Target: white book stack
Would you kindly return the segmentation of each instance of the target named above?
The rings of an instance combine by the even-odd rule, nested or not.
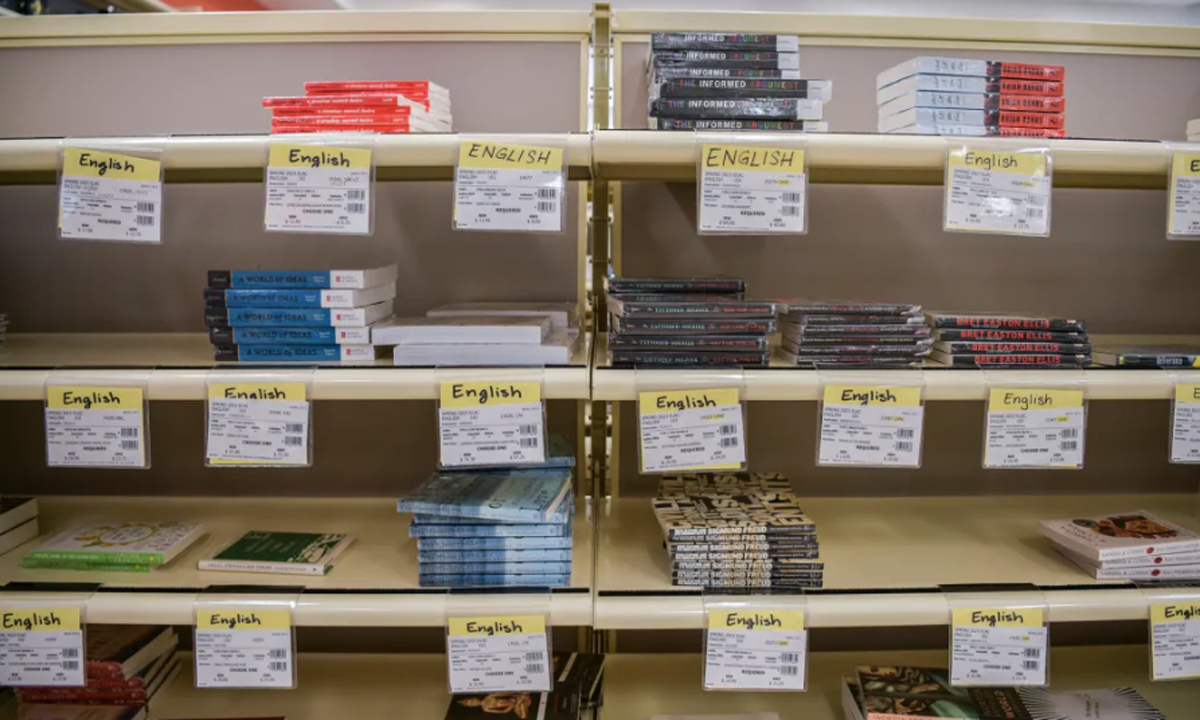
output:
[[[372,330],[372,342],[376,345],[393,345],[394,365],[412,367],[526,366],[567,365],[580,340],[575,305],[567,303],[463,303],[435,308],[425,317],[398,318],[382,324]]]
[[[1200,119],[1193,119],[1188,122],[1186,127],[1187,135],[1188,142],[1200,142]]]
[[[1055,549],[1067,559],[1096,579],[1109,580],[1163,580],[1200,579],[1200,535],[1142,509],[1129,512],[1095,517],[1046,520],[1040,522],[1041,533],[1054,543]]]
[[[38,506],[36,498],[7,496],[0,499],[0,554],[6,553],[36,537],[39,533],[38,519]]]

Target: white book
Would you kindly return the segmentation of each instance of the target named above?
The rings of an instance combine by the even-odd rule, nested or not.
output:
[[[977,125],[933,124],[913,124],[885,131],[880,129],[880,132],[886,132],[890,134],[905,134],[928,135],[984,137],[991,135],[991,130],[987,126]]]
[[[984,77],[988,76],[989,61],[944,57],[920,56],[903,62],[878,74],[877,79],[877,89],[881,89],[910,76],[920,74],[930,74]]]
[[[167,521],[119,521],[81,524],[59,534],[29,552],[27,557],[36,559],[118,564],[141,564],[158,565],[167,563],[204,535],[204,528],[201,524]]]
[[[1055,546],[1062,554],[1070,554],[1072,559],[1091,568],[1104,569],[1135,568],[1150,568],[1164,566],[1189,565],[1200,565],[1200,552],[1186,552],[1152,555],[1141,555],[1124,558],[1116,558],[1103,561],[1093,560],[1083,555],[1061,546]]]
[[[15,497],[0,497],[0,533],[4,533],[38,516],[38,507],[36,498],[28,497]]]
[[[362,289],[327,289],[321,291],[321,308],[358,308],[393,300],[396,295],[396,282],[391,282],[373,287]]]
[[[1189,141],[1194,136],[1200,136],[1200,118],[1188,121],[1186,128],[1186,132],[1189,137]]]
[[[910,108],[906,110],[878,119],[878,128],[880,132],[892,132],[911,125],[956,125],[983,126],[987,124],[988,111],[939,108]]]
[[[577,329],[556,330],[542,344],[449,344],[427,345],[395,345],[393,356],[394,365],[408,367],[451,366],[468,367],[491,366],[524,366],[567,365],[580,341],[580,335]]]
[[[37,518],[34,517],[17,526],[6,531],[0,534],[0,555],[10,551],[37,537],[39,533],[39,526]]]
[[[576,326],[578,321],[577,304],[570,302],[464,302],[440,306],[427,311],[427,317],[493,316],[510,317],[523,317],[547,315],[551,318],[551,329],[561,329]]]
[[[943,92],[984,93],[989,91],[990,82],[989,78],[930,74],[917,74],[888,85],[877,91],[877,104],[882,105],[900,96],[922,91]]]
[[[330,327],[361,327],[368,326],[378,323],[393,314],[393,301],[386,301],[364,307],[349,309],[336,309],[329,311]]]
[[[1058,552],[1086,573],[1099,580],[1123,579],[1134,580],[1187,579],[1200,579],[1200,564],[1182,565],[1173,565],[1142,567],[1096,567],[1088,563],[1079,554],[1071,552],[1060,546],[1055,546]]]
[[[1039,521],[1040,532],[1056,544],[1096,562],[1105,562],[1112,559],[1200,551],[1200,535],[1144,510],[1088,518],[1074,518]]]
[[[550,333],[550,318],[544,315],[531,317],[502,317],[480,316],[396,318],[375,328],[372,333],[372,342],[377,345],[438,344],[523,344],[540,345]]]

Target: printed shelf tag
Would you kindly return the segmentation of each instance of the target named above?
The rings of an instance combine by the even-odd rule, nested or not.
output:
[[[162,163],[158,160],[94,149],[68,147],[63,149],[59,194],[59,233],[61,238],[152,243],[161,242],[162,193]]]
[[[1045,686],[1047,682],[1047,668],[1048,630],[1044,623],[1045,611],[1038,608],[952,608],[951,683],[955,685],[1020,686]]]
[[[291,688],[296,686],[296,674],[293,654],[294,646],[291,612],[284,609],[243,608],[197,608],[195,635],[195,675],[197,688]]]
[[[1171,463],[1200,463],[1200,384],[1188,383],[1180,383],[1175,386],[1175,400],[1173,408],[1173,415],[1171,449]]]
[[[364,148],[294,144],[270,142],[266,180],[266,202],[265,227],[266,231],[333,233],[337,234],[370,235],[372,231],[373,168],[371,148]]]
[[[700,233],[795,234],[806,233],[806,181],[805,148],[787,148],[705,144],[701,149],[698,225]]]
[[[544,614],[512,616],[462,617],[448,619],[448,652],[450,693],[533,692],[549,692],[552,688],[549,644]]]
[[[80,687],[86,685],[83,658],[84,641],[81,612],[79,608],[53,608],[49,609],[16,609],[0,611],[0,684],[7,686],[35,686]]]
[[[945,185],[945,230],[952,231],[1039,236],[1049,236],[1051,179],[1048,150],[1004,152],[962,146],[950,148]]]
[[[1151,605],[1150,614],[1153,667],[1152,680],[1200,679],[1200,601],[1181,601],[1172,603],[1156,603]]]
[[[109,467],[148,468],[144,389],[136,387],[123,387],[48,385],[46,391],[45,419],[48,467]]]
[[[642,472],[658,472],[684,470],[723,470],[744,468],[746,461],[744,411],[736,388],[699,390],[653,391],[639,392],[640,447]]]
[[[563,148],[494,142],[464,140],[459,142],[459,153],[455,176],[454,229],[459,230],[479,230],[545,232],[561,232],[563,228],[563,208],[565,201],[564,152]]]
[[[1082,468],[1084,455],[1085,405],[1083,390],[1076,390],[995,388],[990,390],[987,412],[987,432],[984,468]]]
[[[921,458],[923,418],[922,387],[826,385],[823,391],[818,464],[919,467]]]
[[[441,465],[445,467],[466,466],[488,466],[514,464],[541,464],[546,462],[545,410],[539,382],[459,382],[447,381],[440,384],[439,428]]]
[[[209,465],[307,465],[311,463],[310,446],[310,429],[311,407],[307,397],[307,384],[302,382],[214,383],[208,385],[208,421],[206,455]]]
[[[1169,192],[1168,237],[1174,239],[1200,239],[1200,153],[1172,152],[1172,159]]]
[[[771,690],[802,691],[806,689],[807,632],[805,628],[804,612],[799,610],[760,609],[744,610],[709,610],[706,640],[706,658],[704,684],[705,690]]]

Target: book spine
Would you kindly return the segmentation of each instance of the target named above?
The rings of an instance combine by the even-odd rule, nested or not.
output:
[[[747,79],[743,78],[707,78],[703,79],[677,79],[665,81],[658,86],[659,97],[673,99],[732,98],[786,98],[830,100],[832,95],[832,86],[828,80]]]
[[[199,561],[197,569],[213,571],[248,572],[287,575],[322,575],[326,574],[327,567],[323,565],[303,564],[291,564],[264,562],[225,560],[208,559]]]
[[[33,550],[24,557],[40,561],[68,561],[84,563],[97,563],[117,565],[151,565],[164,564],[163,555],[159,553],[113,552],[101,552],[62,550]]]
[[[408,127],[413,124],[411,116],[406,113],[397,112],[386,114],[378,113],[365,115],[343,114],[334,115],[318,114],[287,114],[272,118],[272,127],[309,126],[317,127],[330,126],[385,126]]]
[[[608,283],[608,291],[615,294],[630,293],[640,293],[663,294],[684,293],[707,294],[740,293],[745,292],[745,280],[696,279],[692,280],[649,279],[625,279],[611,278]]]
[[[515,563],[538,562],[570,562],[572,558],[572,550],[540,549],[505,549],[491,550],[473,549],[431,550],[418,548],[418,563]]]
[[[800,65],[799,54],[794,52],[755,52],[691,50],[657,52],[653,54],[652,61],[655,68],[662,67],[723,67],[774,69],[799,71]]]
[[[212,308],[255,307],[270,308],[322,308],[322,294],[320,290],[285,289],[274,290],[264,289],[240,289],[218,290],[206,289],[204,293],[205,305]]]
[[[88,705],[146,705],[146,697],[125,697],[115,693],[112,697],[104,696],[98,696],[84,692],[78,692],[73,694],[28,693],[20,696],[21,702],[30,704],[43,703],[64,703]]]
[[[409,525],[409,537],[420,538],[498,538],[521,537],[570,537],[570,533],[561,526],[549,525],[474,525]]]
[[[331,287],[329,271],[238,271],[216,270],[208,272],[208,288],[222,290],[239,288],[262,289],[290,288],[313,289],[323,289]]]
[[[776,310],[775,303],[754,303],[720,302],[713,303],[697,302],[678,302],[674,303],[654,302],[620,302],[622,316],[654,315],[683,315],[748,316],[773,316]]]
[[[672,578],[672,584],[676,586],[697,587],[731,587],[738,588],[759,587],[763,588],[778,587],[813,588],[819,588],[823,586],[823,579],[786,579],[764,578],[748,578],[737,576],[730,577],[680,577]]]
[[[374,348],[370,346],[340,345],[295,345],[268,344],[264,345],[214,345],[214,358],[218,361],[262,362],[266,361],[293,362],[345,361],[374,359]]]
[[[1076,368],[1090,361],[1090,357],[1082,355],[1034,354],[1023,355],[1003,354],[992,355],[988,354],[959,355],[955,354],[949,358],[951,366],[973,366],[990,367],[997,366],[1012,367],[1033,366],[1041,368],[1060,366]]]
[[[658,66],[651,69],[651,83],[680,78],[732,78],[736,77],[770,79],[800,79],[800,73],[798,69],[783,69],[776,67],[761,67],[755,68],[747,67],[691,65],[687,66]]]
[[[1188,552],[1200,552],[1200,539],[1181,542],[1172,542],[1167,546],[1151,544],[1142,546],[1127,548],[1110,548],[1098,549],[1076,542],[1072,547],[1077,548],[1077,552],[1092,557],[1101,563],[1114,559],[1139,557],[1138,558],[1150,557],[1156,554],[1170,554]],[[1052,539],[1062,538],[1061,534],[1053,534]],[[1168,548],[1170,553],[1164,553]]]
[[[1182,565],[1178,566],[1158,566],[1147,568],[1096,568],[1094,572],[1095,579],[1200,579],[1200,565]]]
[[[50,569],[105,572],[151,572],[155,566],[142,564],[109,563],[41,560],[26,557],[21,560],[22,567],[33,569]]]
[[[990,61],[988,64],[988,72],[1004,78],[1013,78],[1031,80],[1062,82],[1065,78],[1065,66],[1038,64]]]
[[[272,109],[274,119],[293,117],[323,116],[330,117],[398,117],[410,118],[413,110],[410,106],[391,104],[389,105],[363,105],[347,106],[309,105],[279,106]]]
[[[659,32],[651,33],[651,52],[687,50],[744,50],[790,52],[797,52],[799,47],[798,36],[792,35],[729,33]]]
[[[1176,354],[1172,355],[1138,356],[1136,357],[1118,356],[1119,366],[1129,368],[1143,368],[1148,369],[1182,367],[1197,367],[1197,363],[1200,362],[1200,355],[1185,355]]]
[[[113,690],[93,689],[89,686],[84,688],[36,688],[26,687],[17,689],[18,695],[23,702],[61,702],[88,699],[98,701],[143,701],[147,698],[144,689]]]
[[[769,352],[754,353],[698,352],[690,353],[665,352],[648,350],[618,350],[610,350],[610,361],[614,364],[674,366],[765,366],[769,364]]]
[[[999,128],[1011,127],[1062,130],[1065,125],[1065,117],[1064,113],[1024,112],[927,108],[917,108],[890,116],[899,120],[902,114],[914,124],[995,126]]]
[[[348,95],[304,96],[282,96],[264,97],[262,105],[266,108],[297,106],[319,107],[323,106],[336,107],[371,106],[398,106],[398,98],[394,95],[366,95],[360,94]]]
[[[616,349],[666,348],[701,349],[754,350],[763,350],[767,348],[767,339],[765,335],[748,337],[730,335],[722,337],[662,336],[640,335],[609,335],[609,347]]]
[[[427,96],[433,94],[442,94],[446,91],[432,85],[427,81],[310,81],[305,83],[305,91],[307,95],[347,94],[369,92],[393,92],[403,94],[414,94],[420,96]]]
[[[823,121],[809,120],[794,121],[788,120],[770,120],[720,119],[714,120],[698,119],[656,118],[656,126],[659,130],[682,131],[709,130],[731,130],[777,132],[829,132],[829,124]]]
[[[735,118],[772,120],[822,120],[824,102],[820,100],[810,99],[672,99],[660,98],[650,102],[650,116],[655,117],[695,119]]]
[[[1011,342],[1083,343],[1087,341],[1087,335],[1082,333],[1070,333],[1045,330],[995,330],[973,329],[942,328],[937,331],[938,341]]]
[[[673,562],[729,563],[758,562],[767,562],[784,559],[814,559],[819,557],[819,549],[810,550],[782,551],[732,552],[685,552],[673,551],[669,554]]]
[[[1023,354],[1027,353],[1044,354],[1086,354],[1091,352],[1092,348],[1091,344],[1071,343],[1036,342],[1021,343],[1017,342],[981,342],[959,341],[944,341],[938,344],[938,350],[953,353],[974,353]]]
[[[1029,318],[951,315],[935,315],[930,317],[931,324],[937,328],[992,330],[1038,330],[1054,332],[1087,332],[1081,321],[1059,318]]]
[[[499,562],[436,563],[420,563],[419,571],[423,574],[432,575],[488,575],[533,574],[569,574],[571,570],[571,562],[557,562],[546,561],[538,562],[503,563]]]
[[[1063,113],[1065,109],[1065,97],[1051,96],[989,94],[979,94],[955,92],[918,91],[905,95],[898,96],[879,108],[880,115],[894,114],[912,108],[951,108],[969,110],[1058,113]]]
[[[235,328],[228,326],[214,326],[209,328],[210,341],[214,344],[229,345],[292,344],[326,345],[344,342],[340,337],[341,333],[329,328]]]
[[[513,587],[565,587],[571,584],[570,574],[502,575],[431,575],[422,573],[418,575],[418,584],[422,587],[498,587],[502,586]]]
[[[555,549],[571,551],[574,539],[569,536],[559,537],[529,537],[524,536],[508,538],[500,537],[488,538],[466,537],[462,538],[418,537],[418,552],[427,551],[506,550]]]

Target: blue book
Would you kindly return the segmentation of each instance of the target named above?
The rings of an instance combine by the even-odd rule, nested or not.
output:
[[[543,562],[516,562],[512,563],[496,562],[438,563],[419,563],[419,573],[428,574],[496,575],[517,574],[570,574],[572,562],[541,561]]]
[[[418,574],[418,583],[420,587],[496,587],[500,586],[515,587],[565,587],[571,584],[570,574],[493,575],[448,575]]]
[[[412,520],[413,524],[424,525],[511,525],[511,522],[496,520],[486,520],[474,518],[441,515],[415,514]],[[566,497],[547,523],[537,523],[542,524],[562,525],[571,523],[574,513],[574,499],[573,492],[569,491]]]
[[[571,469],[546,469],[534,470],[514,469],[504,472],[480,473],[455,472],[433,475],[408,496],[399,500],[397,506],[399,511],[421,514],[508,521],[518,523],[527,522],[550,522],[571,491]]]
[[[418,548],[418,560],[420,564],[433,563],[519,563],[570,562],[572,558],[572,549],[528,549],[466,550],[462,549],[448,550],[430,550]]]
[[[214,289],[247,288],[310,288],[321,289],[332,288],[359,289],[373,287],[395,281],[398,276],[398,266],[392,265],[382,268],[354,270],[323,270],[301,271],[273,270],[208,270],[208,287]]]
[[[268,344],[266,345],[214,345],[214,357],[216,361],[227,362],[294,362],[349,361],[373,361],[375,357],[374,345],[290,345]]]
[[[320,308],[205,308],[205,321],[208,326],[304,327],[360,327],[370,325],[392,315],[392,302],[382,302],[361,308],[342,309]]]
[[[329,327],[249,327],[213,326],[208,328],[210,340],[214,345],[255,345],[274,344],[299,345],[370,344],[370,327],[333,328]]]
[[[212,309],[241,307],[264,308],[356,308],[392,300],[395,296],[395,283],[360,290],[344,289],[230,289],[226,290],[204,289],[205,306]]]
[[[546,524],[474,524],[470,525],[452,524],[409,524],[409,537],[422,539],[427,538],[529,538],[539,537],[560,538],[572,538],[572,529],[570,524],[544,523]]]
[[[418,538],[417,546],[419,554],[426,551],[498,550],[547,549],[561,549],[570,550],[573,546],[573,539],[570,535],[559,537],[465,537],[458,538],[426,537]]]

